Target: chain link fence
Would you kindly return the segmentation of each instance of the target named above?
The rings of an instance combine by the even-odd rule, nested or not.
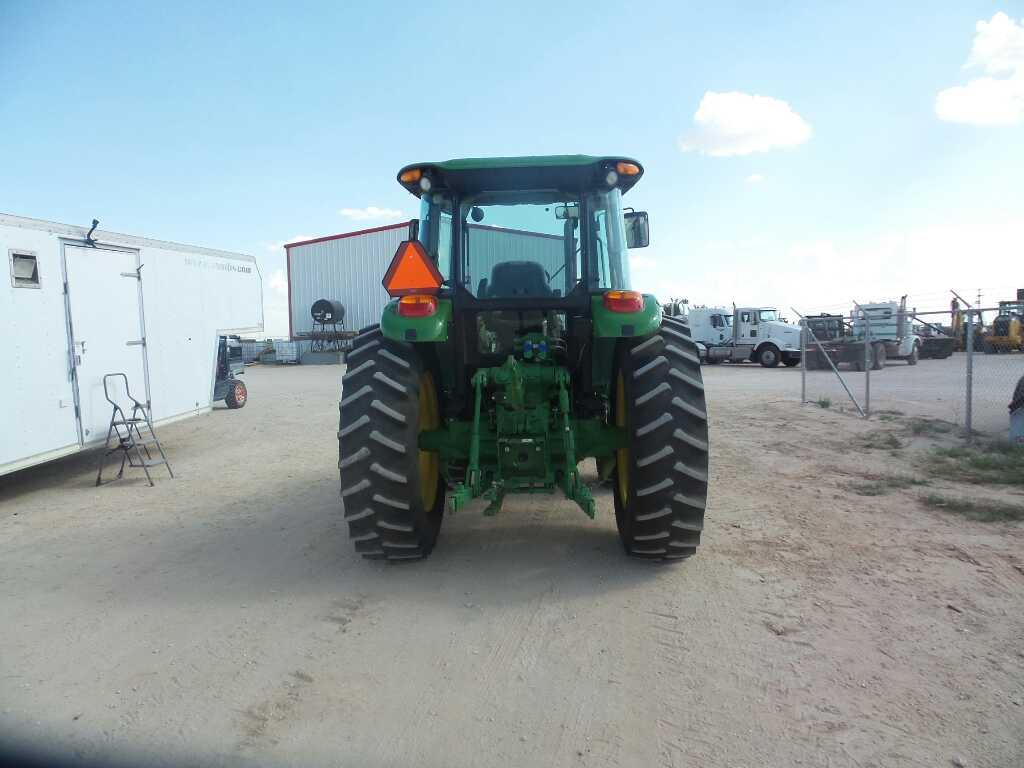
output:
[[[1011,402],[1024,400],[1024,318],[998,307],[921,313],[900,303],[856,304],[848,315],[819,315],[802,317],[801,401],[869,418],[899,415],[955,424],[971,436],[978,434],[993,437],[1011,437]],[[1015,408],[1024,411],[1024,402],[1016,402]]]

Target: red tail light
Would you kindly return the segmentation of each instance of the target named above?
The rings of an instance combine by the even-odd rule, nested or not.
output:
[[[620,290],[611,290],[604,293],[603,302],[605,308],[613,312],[622,313],[632,313],[641,311],[644,307],[643,295],[636,291]]]
[[[398,316],[415,318],[433,316],[437,311],[437,301],[434,296],[417,294],[400,297],[398,308]]]

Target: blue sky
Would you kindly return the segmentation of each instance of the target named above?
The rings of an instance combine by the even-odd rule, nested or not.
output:
[[[635,286],[699,303],[759,303],[817,311],[909,293],[918,307],[944,308],[951,288],[995,302],[1024,280],[1024,3],[986,2],[844,4],[646,3],[389,4],[385,15],[369,4],[307,3],[63,3],[0,1],[0,211],[72,223],[99,218],[107,229],[252,253],[263,265],[269,332],[283,333],[282,242],[383,224],[414,213],[414,201],[393,179],[406,162],[464,156],[577,152],[632,155],[643,161],[648,173],[626,200],[652,215],[652,246],[634,254]]]

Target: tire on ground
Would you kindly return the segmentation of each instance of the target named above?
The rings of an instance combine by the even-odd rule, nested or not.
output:
[[[907,356],[906,361],[908,365],[916,365],[920,357],[920,342],[915,342],[912,349],[911,354]]]
[[[618,531],[625,550],[635,557],[658,560],[675,560],[693,556],[700,541],[707,493],[708,463],[708,424],[699,358],[687,325],[663,321],[660,331],[647,338],[623,343],[618,350],[613,390],[613,421],[628,433],[627,448],[617,452],[613,494]]]
[[[776,345],[768,343],[761,347],[756,354],[758,362],[764,367],[773,368],[778,366],[781,359],[781,353]]]
[[[357,553],[368,559],[413,560],[428,556],[436,541],[443,513],[445,489],[436,454],[418,451],[418,433],[440,424],[434,372],[422,362],[412,346],[385,339],[378,326],[371,326],[356,338],[348,355],[340,405],[339,440],[339,465],[343,514]]]
[[[229,409],[238,409],[244,407],[247,401],[247,389],[245,383],[239,380],[233,379],[228,382],[228,389],[225,398],[225,403]]]
[[[884,368],[887,360],[887,351],[884,342],[875,342],[872,346],[872,370],[880,370]]]

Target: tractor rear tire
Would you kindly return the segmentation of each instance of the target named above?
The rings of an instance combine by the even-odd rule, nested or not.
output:
[[[687,325],[664,320],[659,331],[648,338],[623,343],[619,348],[614,380],[613,423],[627,431],[627,447],[617,451],[613,495],[619,535],[626,552],[634,557],[657,560],[679,560],[694,555],[699,544],[705,510],[708,478],[708,421],[699,357]]]
[[[435,373],[422,361],[411,345],[385,339],[378,326],[371,326],[356,338],[348,355],[340,406],[339,451],[342,509],[356,552],[365,558],[398,561],[418,560],[427,556],[435,546],[444,510],[445,488],[437,454],[418,450],[418,433],[441,425]]]

